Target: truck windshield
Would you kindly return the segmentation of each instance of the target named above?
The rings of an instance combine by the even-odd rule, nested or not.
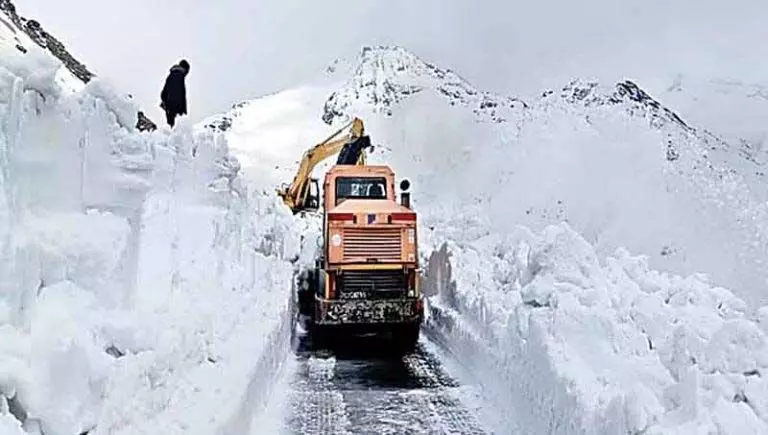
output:
[[[336,205],[349,198],[360,199],[386,199],[387,195],[386,188],[386,179],[382,177],[340,177],[336,179]]]

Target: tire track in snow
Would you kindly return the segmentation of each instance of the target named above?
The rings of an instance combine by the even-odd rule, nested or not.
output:
[[[461,434],[478,435],[488,433],[479,422],[477,412],[467,407],[463,400],[467,387],[463,387],[446,373],[436,355],[427,351],[422,342],[415,353],[400,357],[351,356],[348,351],[325,357],[309,352],[309,356],[298,356],[300,367],[291,386],[289,418],[287,424],[291,433],[304,434]]]
[[[319,358],[312,356],[306,360],[299,379],[294,383],[291,395],[292,406],[289,424],[290,429],[296,433],[311,435],[337,434],[341,435],[352,434],[347,429],[349,425],[343,394],[332,389],[332,382],[336,362],[335,358]]]

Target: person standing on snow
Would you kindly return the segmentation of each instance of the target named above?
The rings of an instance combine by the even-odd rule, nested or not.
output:
[[[182,60],[171,68],[161,93],[161,102],[160,107],[165,111],[168,124],[171,128],[174,126],[176,116],[187,115],[187,108],[185,80],[190,68],[189,64],[186,60]]]

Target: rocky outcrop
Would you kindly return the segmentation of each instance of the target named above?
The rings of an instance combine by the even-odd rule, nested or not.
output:
[[[68,70],[76,77],[87,84],[95,75],[87,67],[72,56],[66,48],[64,44],[44,29],[39,22],[24,17],[18,14],[15,5],[9,0],[0,0],[0,9],[10,20],[16,27],[28,35],[31,40],[44,49],[48,50],[51,54],[61,61]],[[156,124],[149,119],[141,111],[137,116],[138,120],[137,124],[137,128],[142,131],[150,131],[157,128]],[[26,48],[18,44],[19,51],[26,52]]]
[[[138,111],[138,118],[137,122],[136,127],[139,131],[153,131],[157,129],[157,126],[145,115],[143,111]]]
[[[63,43],[46,31],[37,21],[25,18],[17,13],[15,5],[9,0],[0,0],[0,8],[17,27],[22,30],[36,43],[41,47],[48,50],[57,58],[62,61],[66,68],[74,75],[82,81],[87,83],[95,75],[87,69],[87,67],[75,59],[67,50]]]
[[[233,105],[230,111],[216,117],[204,126],[215,131],[223,132],[230,129],[234,120],[239,117],[241,112],[240,109],[248,104],[248,102],[241,102]]]
[[[561,90],[561,98],[570,103],[580,103],[588,106],[603,105],[607,104],[611,105],[626,104],[629,112],[648,118],[651,124],[658,127],[670,123],[675,125],[688,132],[694,131],[678,114],[665,107],[635,83],[629,80],[625,80],[616,84],[611,92],[601,92],[598,82],[572,81]]]

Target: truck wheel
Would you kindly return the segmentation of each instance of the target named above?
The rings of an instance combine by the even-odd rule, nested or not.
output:
[[[416,323],[414,324],[404,325],[396,327],[393,332],[393,337],[395,348],[400,352],[408,353],[414,351],[418,342],[420,328],[420,324]]]
[[[314,295],[317,290],[317,270],[310,270],[302,273],[300,280],[300,284],[298,292],[298,310],[301,315],[311,317],[313,312],[314,302]]]
[[[326,349],[330,345],[329,341],[330,335],[325,327],[315,324],[313,324],[311,328],[311,340],[313,349],[317,350]]]
[[[309,317],[312,315],[312,306],[314,298],[313,293],[309,290],[300,290],[298,294],[298,310],[301,315]]]

